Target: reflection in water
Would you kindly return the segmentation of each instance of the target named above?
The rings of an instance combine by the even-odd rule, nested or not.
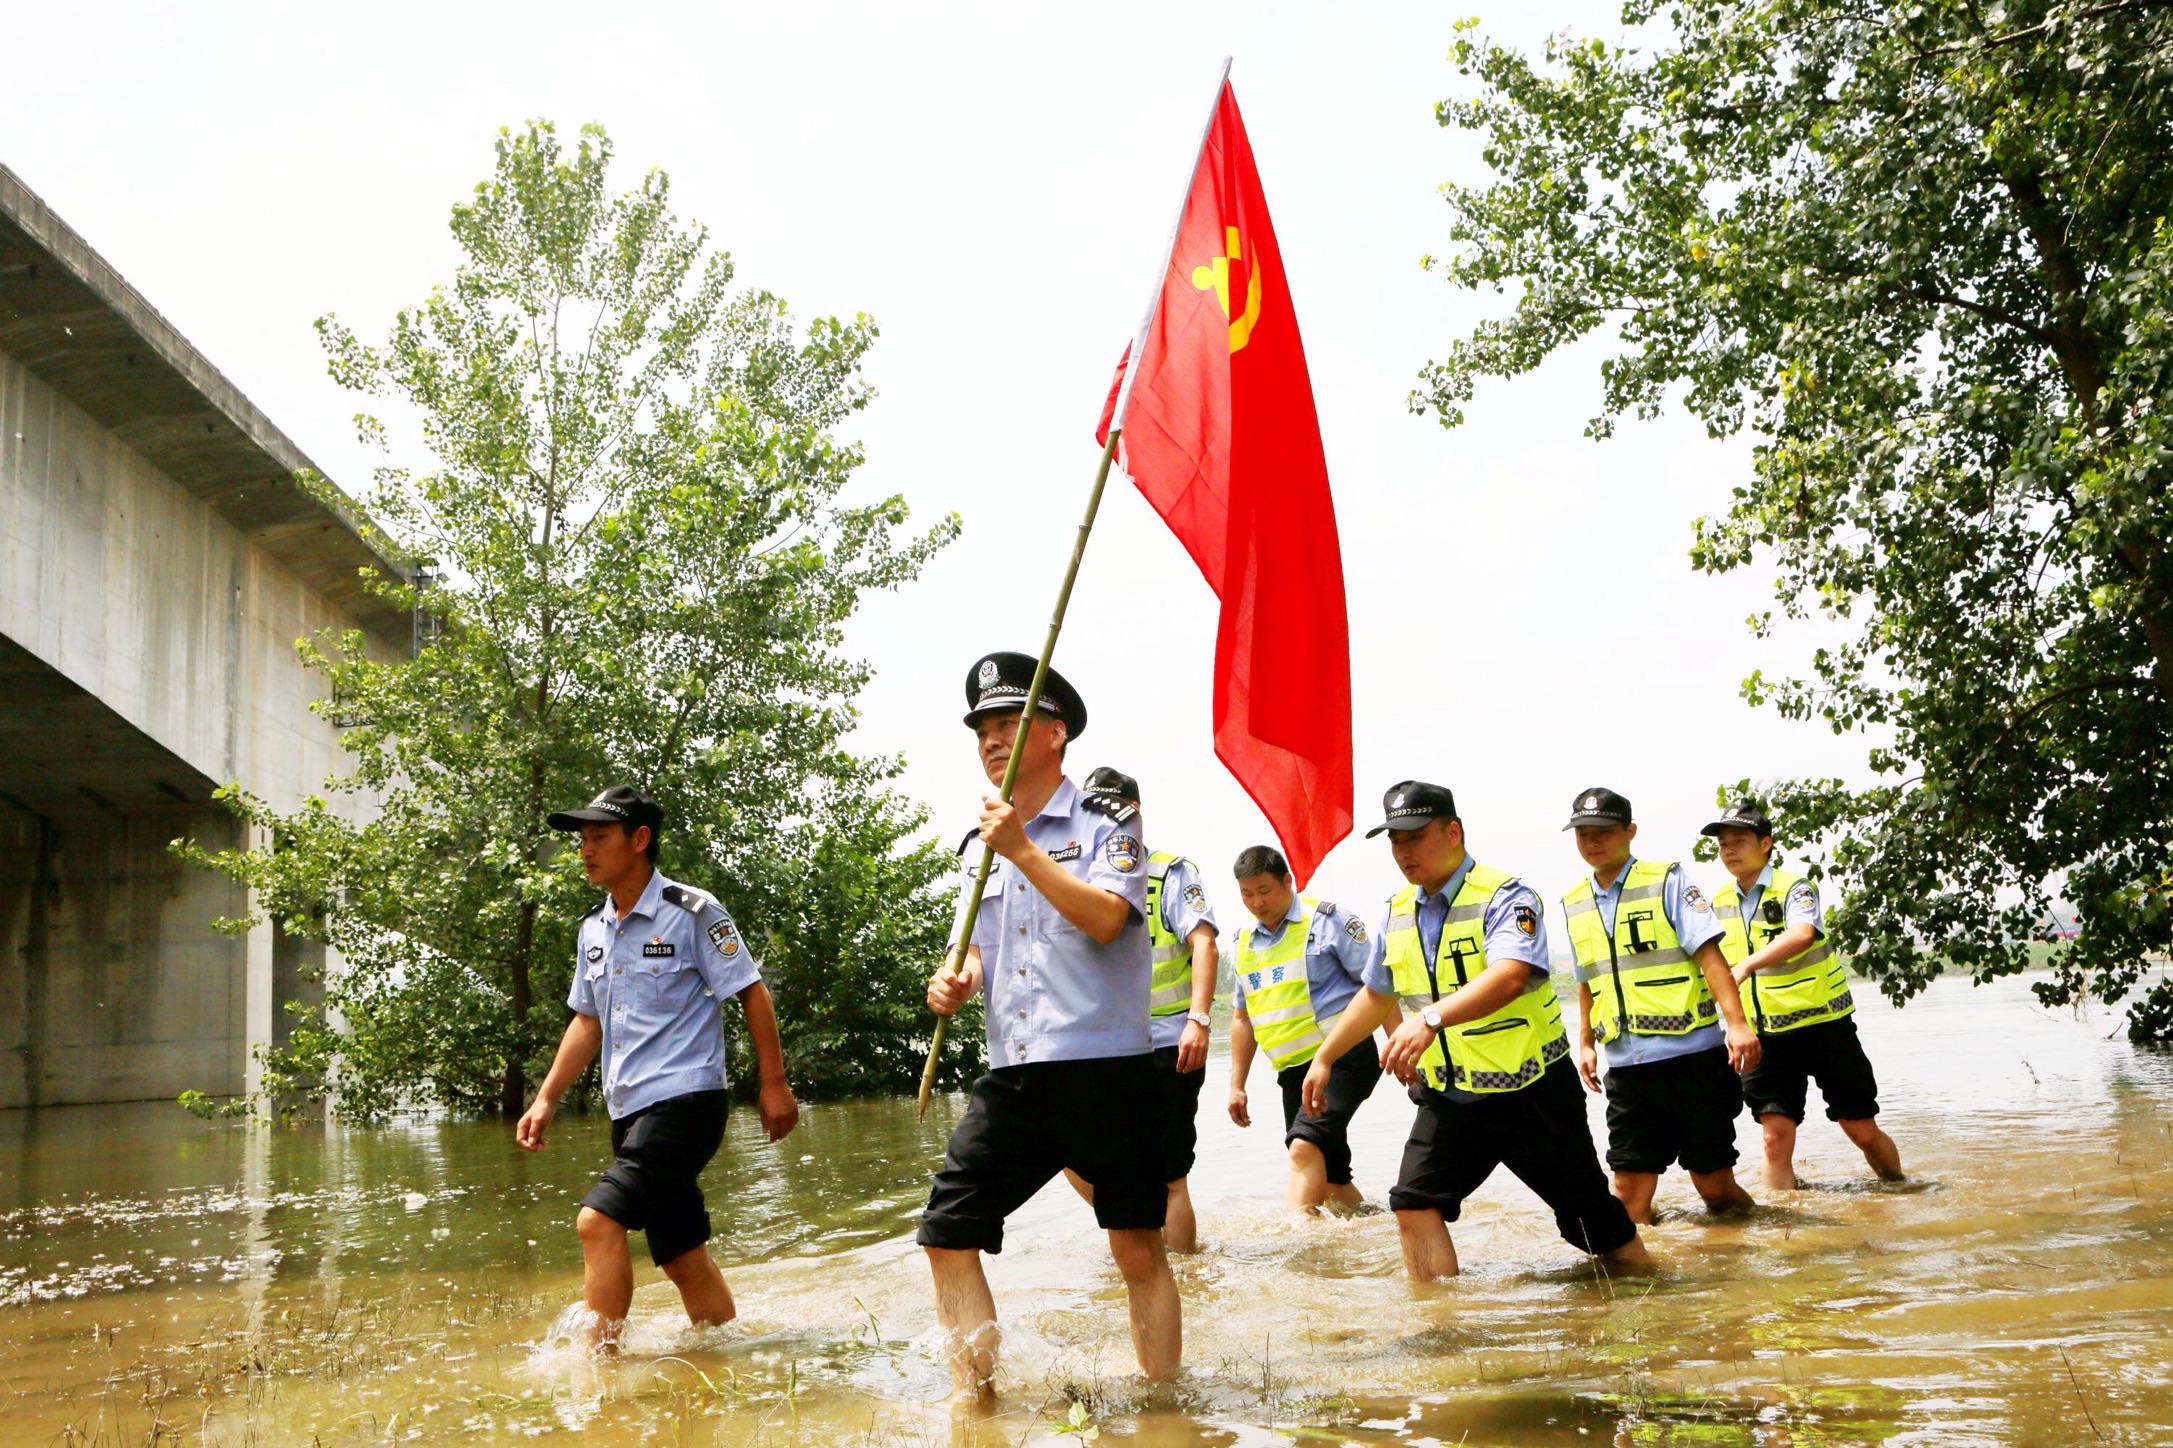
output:
[[[1187,1370],[1175,1384],[1149,1389],[1133,1372],[1121,1285],[1088,1212],[1059,1181],[1018,1215],[989,1272],[1005,1322],[1001,1398],[992,1409],[955,1415],[912,1225],[955,1101],[917,1125],[909,1101],[817,1106],[779,1147],[744,1113],[705,1179],[742,1322],[698,1331],[645,1262],[621,1363],[597,1364],[575,1347],[580,1277],[572,1214],[608,1146],[604,1121],[563,1121],[542,1156],[520,1154],[497,1122],[358,1132],[202,1127],[167,1105],[0,1113],[0,1448],[21,1444],[497,1442],[539,1438],[596,1443],[1010,1444],[1055,1434],[1076,1402],[1105,1437],[1153,1445],[1333,1443],[1769,1445],[2162,1442],[2173,1415],[2167,1332],[2173,1300],[2173,1062],[2105,1039],[2112,1020],[2048,1015],[2012,983],[1981,991],[1945,984],[1900,1015],[1873,1004],[1860,1013],[1911,1182],[1888,1188],[1865,1180],[1859,1154],[1814,1114],[1798,1151],[1806,1186],[1737,1221],[1708,1221],[1679,1173],[1664,1180],[1652,1276],[1617,1279],[1567,1252],[1538,1203],[1500,1172],[1455,1228],[1468,1275],[1427,1289],[1403,1281],[1391,1217],[1293,1221],[1280,1213],[1283,1167],[1274,1132],[1235,1130],[1217,1111],[1226,1065],[1213,1063],[1193,1184],[1207,1250],[1176,1266],[1186,1305]],[[1353,1125],[1359,1184],[1378,1200],[1389,1186],[1410,1108],[1384,1090]]]

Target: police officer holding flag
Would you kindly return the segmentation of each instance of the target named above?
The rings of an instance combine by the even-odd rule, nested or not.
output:
[[[947,1332],[955,1389],[972,1397],[989,1392],[996,1361],[996,1313],[980,1254],[1001,1252],[1005,1219],[1068,1167],[1093,1188],[1093,1210],[1128,1290],[1132,1338],[1141,1370],[1152,1380],[1173,1375],[1181,1358],[1180,1304],[1162,1240],[1167,1201],[1159,1151],[1164,1107],[1150,1037],[1151,970],[1146,922],[1148,857],[1137,812],[1106,796],[1085,795],[1063,772],[1064,751],[1088,725],[1085,701],[1054,669],[1048,669],[1040,716],[1021,738],[1021,715],[1037,662],[1032,656],[1009,652],[984,655],[966,674],[967,715],[989,785],[973,843],[961,853],[969,889],[984,845],[995,857],[962,970],[940,968],[928,983],[927,1002],[938,1015],[955,1014],[975,993],[984,993],[989,1071],[975,1082],[931,1190],[916,1236],[931,1264],[938,1319]],[[1008,804],[996,792],[1016,747],[1021,754]]]

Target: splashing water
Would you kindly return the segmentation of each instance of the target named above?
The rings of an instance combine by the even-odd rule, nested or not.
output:
[[[1021,1443],[1069,1425],[1159,1445],[1336,1442],[1758,1444],[2155,1442],[2173,1415],[2163,1331],[2173,1309],[2173,1061],[2104,1039],[2113,1022],[2044,1013],[2018,981],[1980,990],[1944,983],[1899,1015],[1873,1000],[1859,1014],[1911,1182],[1886,1187],[1816,1110],[1800,1135],[1803,1191],[1767,1193],[1744,1219],[1709,1219],[1678,1172],[1663,1179],[1650,1276],[1603,1275],[1559,1243],[1546,1212],[1503,1172],[1478,1193],[1454,1229],[1466,1276],[1424,1289],[1405,1284],[1392,1216],[1290,1217],[1282,1213],[1283,1155],[1271,1122],[1241,1132],[1203,1101],[1195,1196],[1205,1250],[1171,1259],[1185,1307],[1186,1368],[1171,1385],[1137,1378],[1121,1280],[1085,1207],[1059,1182],[1012,1218],[1004,1252],[985,1261],[1001,1319],[995,1404],[954,1413],[948,1402],[954,1340],[934,1323],[927,1268],[910,1231],[957,1100],[917,1125],[910,1101],[815,1105],[781,1148],[743,1114],[704,1182],[741,1321],[696,1329],[646,1259],[615,1357],[590,1353],[573,1213],[607,1150],[602,1120],[563,1119],[542,1156],[517,1152],[501,1124],[422,1123],[375,1132],[206,1128],[165,1105],[0,1114],[0,1445],[145,1442],[183,1432],[193,1444],[560,1441],[847,1445]],[[1358,1115],[1353,1134],[1359,1184],[1377,1204],[1391,1182],[1411,1107],[1384,1089]],[[1754,1183],[1758,1142],[1745,1122],[1743,1176]]]

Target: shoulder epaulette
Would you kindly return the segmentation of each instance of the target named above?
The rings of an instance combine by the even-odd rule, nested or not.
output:
[[[1337,912],[1338,907],[1333,901],[1319,901],[1315,912],[1323,918],[1333,919]]]
[[[1085,792],[1080,795],[1080,803],[1083,808],[1103,814],[1120,824],[1127,822],[1137,814],[1137,807],[1115,794],[1099,792]]]
[[[680,885],[666,885],[660,893],[666,901],[698,917],[703,911],[716,905],[714,899],[705,893]]]
[[[967,831],[959,843],[956,853],[962,858],[979,836],[979,829],[976,827]]]
[[[587,910],[581,918],[586,919],[599,913],[610,900],[610,896],[606,894]]]

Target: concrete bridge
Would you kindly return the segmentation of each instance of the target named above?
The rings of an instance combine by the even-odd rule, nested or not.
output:
[[[241,939],[216,932],[214,919],[246,913],[242,892],[222,878],[181,866],[166,848],[179,835],[213,845],[239,842],[240,824],[209,800],[215,786],[234,779],[280,808],[292,808],[341,762],[334,731],[308,711],[322,683],[295,660],[294,640],[320,630],[360,627],[388,654],[412,648],[411,618],[363,593],[357,569],[389,566],[359,536],[354,513],[319,502],[293,485],[303,454],[11,172],[0,166],[0,1108],[171,1097],[186,1087],[227,1095],[253,1086],[251,1048],[283,1036],[283,1001],[310,993],[310,947],[267,924]]]

